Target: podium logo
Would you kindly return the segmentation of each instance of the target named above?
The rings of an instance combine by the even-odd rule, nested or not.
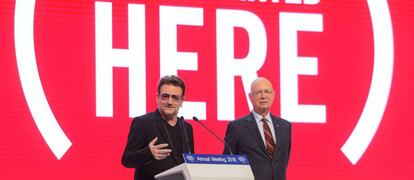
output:
[[[362,156],[373,139],[380,124],[385,110],[392,82],[394,47],[392,25],[388,5],[386,0],[367,0],[370,15],[372,24],[374,43],[373,73],[367,99],[364,108],[354,129],[344,144],[341,149],[343,153],[352,164],[356,164]],[[34,44],[34,13],[36,2],[35,0],[16,0],[15,7],[14,29],[16,58],[20,80],[27,103],[36,125],[40,133],[51,150],[58,160],[64,155],[72,145],[72,143],[61,128],[50,107],[43,89],[36,62],[36,54]],[[295,56],[295,68],[288,70],[293,70],[293,75],[297,75],[301,73],[313,75],[318,73],[315,59],[311,59],[310,68],[305,67],[297,61],[300,57]],[[301,108],[309,110],[310,106],[295,104],[288,104],[289,107],[282,106],[282,117],[291,115],[293,111],[288,110],[297,110]],[[315,114],[321,117],[318,121],[306,122],[304,123],[325,123],[325,106],[319,106]],[[107,110],[106,106],[99,108],[101,104],[107,105],[109,103],[97,103],[97,116],[101,114],[112,114],[112,111]],[[296,24],[282,30],[292,33],[301,30],[300,24]],[[319,0],[304,0],[302,5],[317,5]],[[191,70],[197,70],[197,62],[182,65]],[[286,20],[297,17],[288,13],[280,13]],[[107,96],[99,96],[97,90],[97,101],[107,102]],[[104,3],[95,3],[100,4],[97,15],[108,6]],[[301,4],[302,1],[294,0],[285,0],[285,3],[292,4]],[[206,107],[204,102],[199,102],[196,107],[205,111]],[[144,12],[143,6],[133,6],[137,12]],[[318,23],[323,21],[321,14],[311,17],[316,17]],[[196,11],[202,18],[203,13],[197,9],[189,9],[189,11]],[[165,8],[163,12],[167,13],[177,9],[169,8]],[[222,17],[227,17],[228,11],[221,10]],[[281,54],[287,50],[291,53],[295,53],[292,49],[281,49]],[[196,55],[192,54],[187,56],[191,62]],[[260,0],[256,2],[249,1],[245,3],[256,3],[267,2]],[[321,24],[318,24],[315,31],[320,32]],[[161,62],[161,66],[170,67],[167,63]],[[197,21],[193,23],[199,26],[203,25]],[[222,81],[226,84],[235,84],[232,82],[228,82]],[[259,33],[257,37],[266,37]],[[174,71],[178,70],[178,67],[172,67]],[[227,103],[218,102],[218,105],[222,105]],[[175,55],[179,52],[168,52]],[[262,64],[254,64],[253,68]],[[272,0],[273,3],[278,3],[279,1]],[[97,40],[102,41],[97,34]],[[259,52],[266,52],[259,48]],[[97,84],[104,82],[97,80]],[[218,98],[219,102],[225,99]],[[136,15],[141,19],[140,13]],[[295,119],[291,122],[298,122]],[[119,55],[117,50],[115,55]],[[170,75],[173,71],[168,71]],[[284,96],[282,92],[282,102]],[[112,89],[110,88],[100,88],[103,89]],[[255,69],[249,69],[255,72]]]
[[[188,160],[190,162],[194,162],[195,160],[195,158],[194,157],[190,155],[186,155],[186,160]]]
[[[238,157],[238,160],[243,163],[246,163],[247,161],[247,159],[246,158],[241,156],[242,157]]]

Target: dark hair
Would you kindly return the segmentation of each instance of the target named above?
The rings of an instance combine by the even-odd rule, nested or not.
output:
[[[162,86],[166,84],[169,85],[178,86],[176,87],[181,87],[182,91],[182,97],[184,97],[185,91],[185,84],[183,80],[179,77],[174,75],[166,75],[161,78],[158,83],[158,94],[160,94],[161,85]]]

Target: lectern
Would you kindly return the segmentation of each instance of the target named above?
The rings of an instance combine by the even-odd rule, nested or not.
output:
[[[199,154],[183,154],[184,160],[185,162],[182,164],[156,175],[154,179],[161,180],[255,180],[251,170],[247,157],[244,155],[221,155]]]

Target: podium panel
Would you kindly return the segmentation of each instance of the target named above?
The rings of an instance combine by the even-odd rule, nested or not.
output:
[[[183,154],[185,161],[186,162],[182,164],[156,175],[154,179],[161,180],[213,180],[255,180],[246,156],[236,155],[217,155],[195,154]]]

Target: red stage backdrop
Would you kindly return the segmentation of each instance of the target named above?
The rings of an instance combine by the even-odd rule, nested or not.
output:
[[[289,180],[315,179],[414,179],[412,134],[414,127],[414,97],[412,47],[414,28],[414,1],[406,0],[237,0],[148,0],[134,1],[46,0],[1,0],[0,5],[0,144],[0,179],[133,179],[133,170],[122,167],[121,160],[132,117],[155,110],[156,84],[161,75],[176,74],[184,79],[188,87],[184,105],[180,112],[194,127],[196,153],[220,154],[224,146],[198,124],[189,119],[196,116],[223,138],[227,123],[248,113],[250,105],[246,96],[251,81],[259,75],[272,80],[277,95],[271,111],[293,123],[292,151],[288,172]]]

